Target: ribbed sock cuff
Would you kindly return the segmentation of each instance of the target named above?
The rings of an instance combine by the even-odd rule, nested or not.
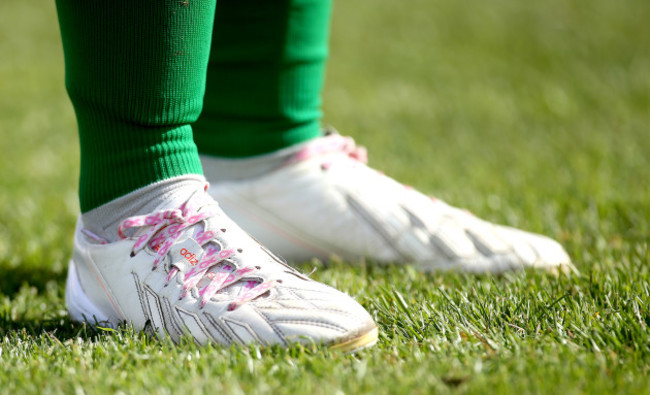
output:
[[[266,154],[312,140],[322,135],[320,122],[316,120],[290,127],[282,122],[259,123],[248,128],[242,128],[242,124],[246,121],[223,119],[219,119],[212,122],[207,122],[202,126],[215,132],[196,134],[195,138],[201,154],[229,158],[244,158]]]
[[[80,133],[81,157],[80,191],[79,191],[81,210],[85,212],[151,183],[186,174],[195,174],[202,175],[202,171],[197,149],[192,138],[192,131],[190,125],[157,127],[147,127],[119,122],[109,119],[91,111],[77,111]],[[84,132],[92,129],[92,133]]]

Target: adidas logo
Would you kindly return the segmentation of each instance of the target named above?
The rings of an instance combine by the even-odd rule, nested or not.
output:
[[[187,259],[189,263],[193,266],[199,263],[198,259],[195,254],[192,253],[185,248],[180,249],[180,255]]]

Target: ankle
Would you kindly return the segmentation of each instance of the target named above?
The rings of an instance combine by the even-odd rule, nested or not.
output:
[[[155,210],[179,206],[193,194],[203,189],[206,182],[204,177],[195,175],[184,175],[153,183],[129,193],[82,214],[82,220],[85,228],[95,235],[109,242],[113,242],[118,239],[117,230],[121,221],[128,217],[146,214]]]
[[[205,155],[200,155],[201,163],[206,177],[213,183],[241,180],[258,177],[271,172],[281,167],[298,152],[311,142],[311,140],[263,155],[240,158],[228,158]]]

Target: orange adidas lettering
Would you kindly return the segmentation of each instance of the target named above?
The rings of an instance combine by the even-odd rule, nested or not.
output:
[[[187,259],[189,263],[193,266],[197,264],[198,263],[198,259],[197,259],[195,254],[191,253],[191,252],[184,248],[183,247],[180,251],[180,253],[183,257]]]

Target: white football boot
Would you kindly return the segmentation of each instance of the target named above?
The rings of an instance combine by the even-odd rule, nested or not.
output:
[[[209,191],[229,216],[268,247],[291,262],[302,262],[312,258],[327,259],[333,255],[353,261],[368,257],[374,261],[413,263],[426,271],[440,269],[455,269],[471,272],[502,272],[515,269],[540,268],[556,271],[572,268],[568,255],[556,241],[546,237],[490,223],[401,184],[366,165],[365,148],[356,147],[353,140],[330,130],[326,135],[307,144],[283,164],[262,176],[233,181],[214,183]],[[207,156],[201,157],[206,179],[216,179],[223,162]]]
[[[108,243],[86,229],[78,222],[74,240],[74,253],[69,270],[66,288],[66,302],[72,320],[113,327],[125,322],[132,324],[135,330],[169,336],[176,342],[182,335],[190,335],[200,344],[215,342],[223,345],[257,343],[265,345],[286,345],[297,342],[322,344],[346,351],[351,351],[370,346],[377,341],[377,328],[369,314],[349,296],[307,277],[284,263],[253,239],[224,214],[217,203],[203,190],[199,190],[180,208],[157,210],[151,214],[124,219],[119,228],[120,241]]]

